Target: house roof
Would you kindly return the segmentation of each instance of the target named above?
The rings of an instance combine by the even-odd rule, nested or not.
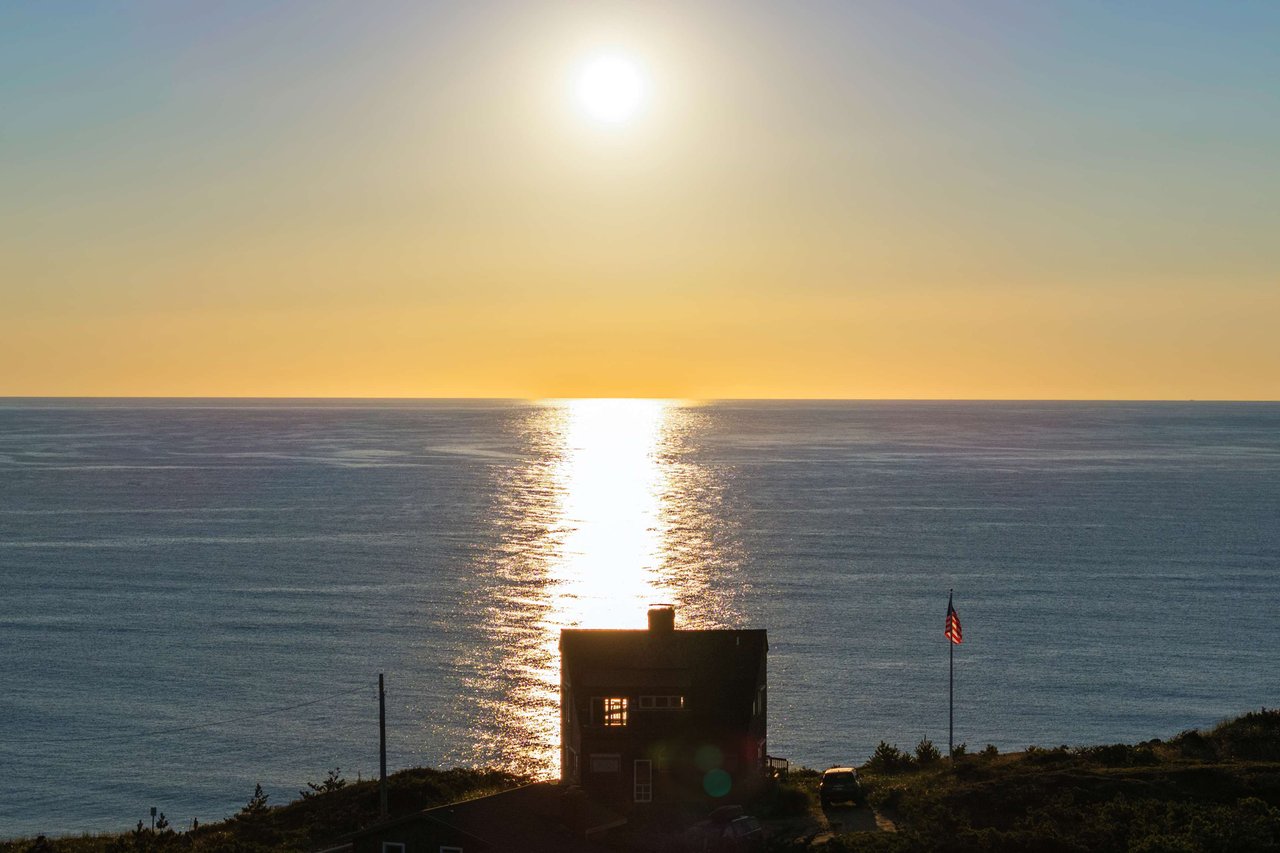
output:
[[[666,669],[674,674],[704,667],[720,667],[736,664],[749,666],[754,669],[768,650],[767,631],[762,629],[650,630],[562,629],[559,643],[566,666],[601,667],[613,670],[633,669],[649,672]]]

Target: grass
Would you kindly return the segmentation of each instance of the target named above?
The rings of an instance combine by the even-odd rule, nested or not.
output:
[[[1000,755],[991,750],[925,765],[891,760],[863,772],[871,803],[894,819],[900,830],[897,834],[857,833],[839,837],[826,848],[831,853],[854,850],[887,853],[906,851],[1045,851],[1051,853],[1230,851],[1280,851],[1280,711],[1264,710],[1224,722],[1207,731],[1186,731],[1167,741],[1082,747],[1029,748],[1021,753]]]
[[[1191,851],[1280,853],[1280,711],[1262,709],[1224,722],[1208,730],[1184,732],[1166,741],[1077,747],[1030,747],[1024,752],[1000,755],[993,747],[959,756],[953,761],[936,758],[927,746],[909,753],[883,743],[860,772],[871,805],[897,823],[899,832],[856,832],[837,836],[820,849],[835,853],[858,850],[867,853],[1011,853],[1028,850],[1049,853],[1187,853]],[[233,853],[299,853],[314,849],[377,819],[377,783],[363,781],[276,807],[264,807],[188,832],[141,832],[0,842],[0,853],[147,853],[222,851]],[[390,812],[395,815],[510,788],[530,780],[498,771],[415,769],[394,774],[389,781]],[[798,769],[751,807],[762,817],[781,819],[806,813],[816,799],[817,771]]]
[[[30,838],[0,842],[0,853],[143,853],[171,851],[227,851],[231,853],[300,853],[318,848],[343,835],[377,820],[379,809],[379,792],[376,780],[347,784],[341,788],[301,799],[285,805],[242,811],[239,815],[186,832],[127,831],[116,835],[88,835],[47,839],[42,844]],[[532,781],[524,777],[497,770],[456,769],[449,770],[413,769],[397,772],[388,778],[388,803],[391,816],[489,794]]]

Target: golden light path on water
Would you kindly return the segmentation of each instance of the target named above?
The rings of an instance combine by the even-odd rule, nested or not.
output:
[[[468,663],[477,671],[468,687],[481,697],[482,719],[477,720],[475,758],[546,777],[559,773],[559,633],[562,628],[643,628],[649,603],[674,603],[681,628],[732,624],[736,619],[735,595],[720,588],[737,564],[732,548],[724,545],[724,522],[716,510],[718,492],[713,474],[689,459],[689,442],[704,418],[698,407],[668,400],[557,400],[537,406],[519,428],[528,459],[501,484],[496,524],[500,543],[488,589],[491,599],[485,618],[491,644]]]
[[[584,400],[566,404],[562,430],[564,451],[553,477],[564,534],[558,559],[552,563],[548,595],[551,607],[543,622],[548,634],[570,624],[604,629],[642,626],[645,602],[664,601],[673,591],[659,577],[664,539],[659,516],[667,482],[656,455],[668,407],[659,401],[631,400]]]

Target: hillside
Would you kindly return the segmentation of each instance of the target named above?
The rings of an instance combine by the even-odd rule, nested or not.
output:
[[[270,806],[264,798],[251,797],[238,815],[188,831],[137,829],[117,834],[41,839],[19,839],[0,843],[0,853],[120,853],[177,851],[251,853],[299,853],[320,848],[335,838],[377,820],[379,808],[378,782],[347,783],[332,781],[314,786],[323,789],[281,806]],[[522,777],[500,771],[463,769],[439,770],[419,768],[393,773],[388,780],[388,806],[392,816],[496,792],[530,781]]]
[[[861,770],[871,807],[897,832],[777,832],[767,845],[772,850],[868,851],[875,853],[998,851],[1185,853],[1192,851],[1280,851],[1280,711],[1262,709],[1222,723],[1206,731],[1186,731],[1166,741],[1084,747],[1029,748],[1024,752],[1000,755],[993,747],[946,762],[926,742],[910,754],[883,742]],[[0,842],[0,853],[140,853],[144,851],[231,851],[235,853],[298,853],[319,848],[339,836],[377,819],[377,783],[339,784],[332,780],[300,800],[278,807],[253,799],[234,817],[187,832],[139,830],[110,835]],[[391,813],[399,814],[498,791],[529,780],[498,771],[414,769],[394,774],[388,783]],[[800,771],[767,803],[756,804],[762,817],[776,809],[775,828],[786,823],[782,814],[823,816],[816,803],[816,772]],[[869,811],[865,820],[845,824],[875,826]]]
[[[992,749],[959,757],[953,766],[942,760],[919,762],[883,744],[863,772],[872,806],[892,817],[898,833],[850,833],[836,837],[825,849],[833,853],[856,850],[886,853],[905,851],[1039,851],[1054,853],[1229,851],[1280,851],[1280,711],[1262,709],[1225,722],[1208,731],[1186,731],[1166,741],[1074,748],[1031,748],[1021,753],[999,755]]]

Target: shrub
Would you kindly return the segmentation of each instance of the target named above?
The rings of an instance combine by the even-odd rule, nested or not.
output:
[[[267,811],[268,808],[267,803],[269,796],[264,791],[260,783],[257,783],[253,795],[239,813],[241,817],[251,817],[259,815]]]
[[[1218,724],[1209,734],[1221,753],[1238,759],[1280,761],[1280,710],[1264,708],[1257,712],[1250,712],[1240,717]]]
[[[904,790],[900,785],[877,785],[867,793],[868,801],[877,810],[893,812],[901,806]]]
[[[887,773],[894,773],[909,769],[911,765],[911,757],[899,749],[897,745],[890,745],[882,740],[878,745],[866,765],[867,768],[876,772]]]
[[[1104,745],[1105,746],[1082,747],[1075,750],[1076,755],[1109,767],[1124,767],[1147,766],[1158,764],[1159,760],[1152,748],[1146,745],[1132,746],[1122,744]]]
[[[1171,740],[1170,744],[1177,749],[1180,757],[1203,761],[1212,761],[1218,759],[1217,749],[1214,743],[1197,730],[1186,730]]]
[[[310,782],[306,783],[309,790],[299,790],[300,795],[304,798],[309,798],[317,795],[340,790],[348,784],[340,773],[340,767],[336,767],[329,771],[325,780],[320,783]]]
[[[1063,745],[1051,749],[1047,749],[1034,745],[1029,745],[1026,750],[1025,754],[1028,761],[1034,764],[1047,765],[1058,765],[1067,764],[1072,761],[1072,756],[1068,747]]]
[[[923,738],[917,745],[914,753],[916,763],[922,766],[930,765],[940,760],[941,756],[940,752],[932,742],[928,738]]]

